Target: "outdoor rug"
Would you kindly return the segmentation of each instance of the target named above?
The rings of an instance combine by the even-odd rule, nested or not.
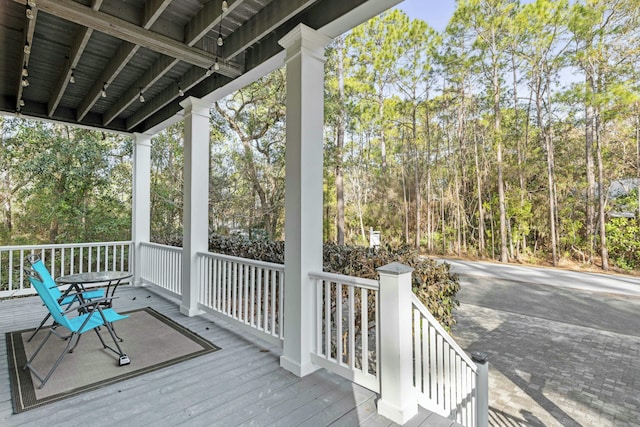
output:
[[[7,352],[14,412],[18,413],[87,391],[92,390],[184,361],[220,349],[218,347],[170,319],[150,308],[144,308],[126,313],[130,318],[115,323],[115,331],[125,341],[119,344],[132,361],[129,365],[118,367],[118,356],[109,350],[103,348],[94,332],[84,333],[76,349],[66,356],[42,389],[37,388],[39,381],[31,375],[31,371],[22,369],[31,355],[48,332],[47,328],[43,328],[31,342],[25,342],[34,329],[6,333]],[[36,358],[33,365],[42,375],[46,374],[66,345],[65,341],[54,336],[50,338]],[[101,333],[107,344],[114,344],[104,327]]]

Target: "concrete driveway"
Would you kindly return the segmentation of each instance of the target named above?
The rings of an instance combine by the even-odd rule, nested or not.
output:
[[[490,372],[490,425],[502,426],[640,426],[640,281],[632,278],[482,263],[475,270],[472,263],[454,261],[452,270],[460,274],[462,288],[458,295],[461,305],[456,311],[457,324],[452,333],[466,351],[483,351],[489,354]]]

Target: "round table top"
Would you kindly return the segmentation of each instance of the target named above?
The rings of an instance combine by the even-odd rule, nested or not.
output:
[[[87,283],[110,282],[123,280],[133,276],[132,272],[122,271],[102,271],[98,272],[89,272],[67,275],[56,278],[56,282],[66,284],[83,284]]]

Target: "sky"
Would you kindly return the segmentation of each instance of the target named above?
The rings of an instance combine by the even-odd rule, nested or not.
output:
[[[438,32],[443,32],[455,9],[455,0],[404,0],[395,7],[403,11],[411,18],[418,18],[423,20]]]

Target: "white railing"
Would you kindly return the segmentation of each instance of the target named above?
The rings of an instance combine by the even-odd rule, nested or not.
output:
[[[218,315],[223,315],[226,320],[232,320],[235,324],[272,342],[282,344],[284,337],[283,325],[284,307],[284,265],[218,254],[206,253],[198,253],[199,264],[200,290],[198,301],[200,309]]]
[[[315,350],[310,357],[314,363],[351,380],[378,393],[380,386],[378,376],[379,361],[377,347],[379,333],[378,324],[378,293],[379,281],[323,272],[324,273],[310,273],[309,277],[316,282],[316,335]]]
[[[477,366],[431,314],[415,295],[411,295],[413,311],[412,315],[413,325],[414,385],[418,394],[418,403],[427,409],[440,414],[465,426],[470,427],[477,425],[477,388],[476,381],[478,370]]]
[[[143,283],[154,286],[176,298],[180,298],[182,291],[182,248],[154,243],[148,242],[140,242],[141,255],[140,278]]]
[[[468,427],[486,426],[486,364],[483,365],[483,374],[479,375],[479,367],[456,343],[413,293],[410,288],[411,270],[406,267],[396,275],[392,271],[399,270],[397,266],[385,271],[386,279],[379,281],[328,273],[310,273],[309,277],[315,281],[316,317],[315,348],[310,357],[314,363],[381,394],[384,415],[401,424],[412,414],[410,410],[403,414],[404,409],[411,406],[410,400],[419,405]],[[385,325],[380,325],[380,313],[385,313]],[[414,361],[410,371],[403,369]],[[407,394],[401,390],[415,390]]]
[[[52,277],[57,277],[70,274],[99,271],[112,270],[132,271],[132,242],[128,241],[112,242],[34,245],[14,246],[0,246],[0,298],[25,295],[31,295],[37,293],[30,286],[24,275],[25,257],[33,253],[38,254],[51,273]]]

